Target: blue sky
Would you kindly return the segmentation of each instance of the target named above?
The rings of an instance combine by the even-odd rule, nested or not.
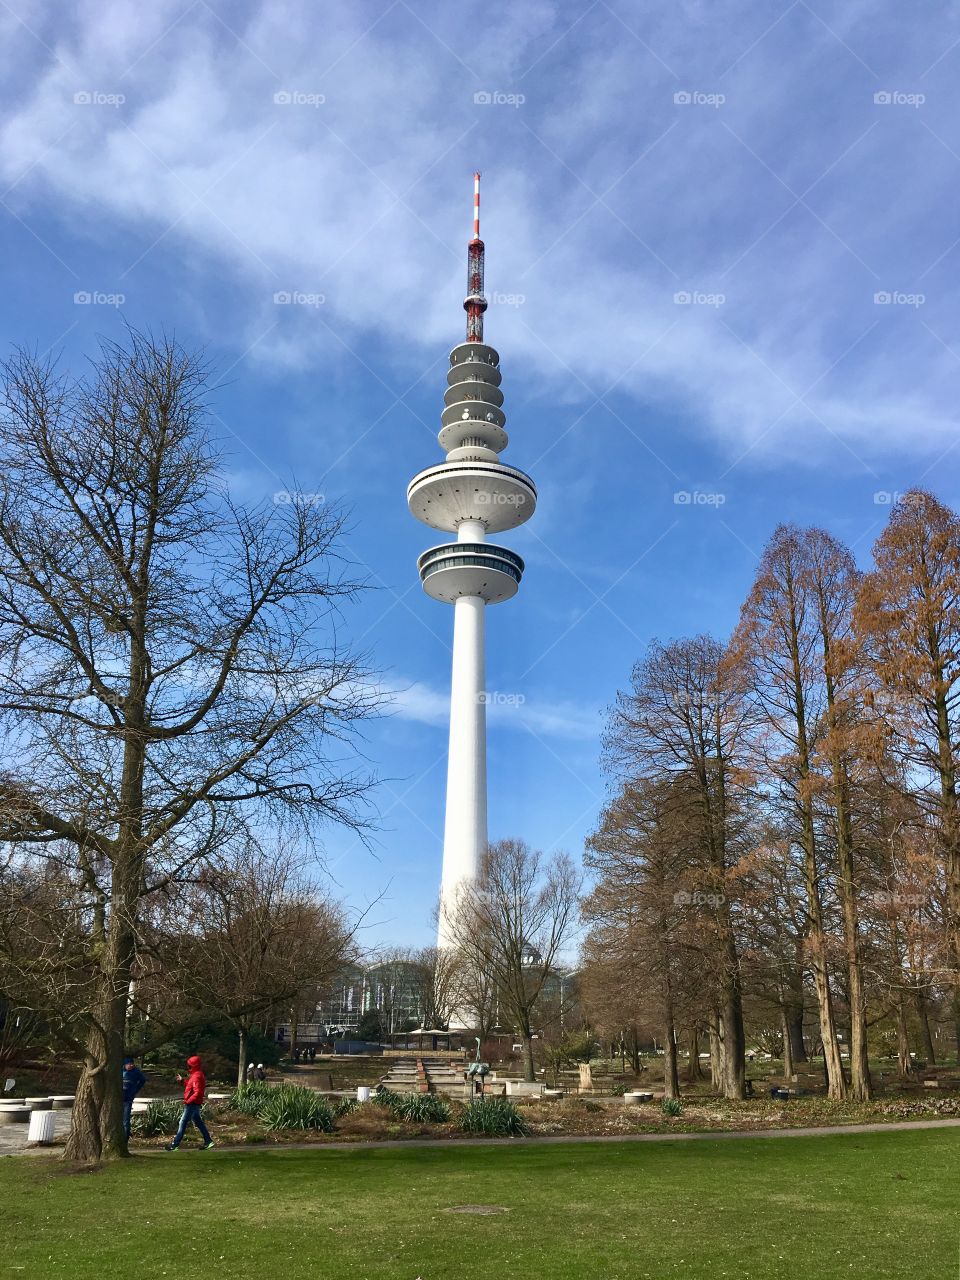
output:
[[[435,539],[404,507],[408,478],[435,460],[448,350],[459,341],[473,169],[482,169],[489,341],[501,351],[510,461],[533,475],[542,497],[534,522],[502,540],[528,562],[520,596],[488,614],[488,686],[506,697],[489,718],[491,832],[579,854],[605,796],[598,761],[602,714],[650,638],[731,629],[768,534],[781,519],[826,525],[866,561],[894,493],[921,482],[955,505],[960,338],[957,334],[960,12],[955,5],[822,0],[497,3],[467,7],[420,0],[239,4],[212,2],[29,4],[0,5],[4,108],[0,133],[3,340],[59,350],[71,365],[128,322],[174,330],[185,344],[205,344],[223,382],[214,405],[236,495],[259,502],[293,484],[352,506],[349,551],[375,588],[356,609],[351,626],[399,694],[391,716],[370,728],[365,749],[383,777],[374,853],[330,830],[326,855],[337,890],[356,906],[378,898],[363,940],[426,943],[439,876],[452,612],[421,594],[414,560]]]

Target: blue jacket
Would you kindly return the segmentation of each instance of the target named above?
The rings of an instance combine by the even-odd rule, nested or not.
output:
[[[134,1064],[131,1068],[124,1068],[122,1074],[123,1102],[132,1102],[146,1083],[146,1078],[143,1072]]]

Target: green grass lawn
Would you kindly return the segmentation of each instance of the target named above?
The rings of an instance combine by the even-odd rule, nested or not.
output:
[[[370,1280],[449,1280],[522,1277],[526,1280],[637,1280],[648,1277],[780,1279],[801,1276],[942,1280],[957,1275],[960,1258],[960,1132],[932,1130],[829,1137],[649,1143],[301,1151],[197,1152],[141,1156],[96,1172],[71,1172],[55,1159],[29,1157],[0,1160],[0,1275],[32,1279],[214,1280],[265,1280],[278,1275]],[[443,1210],[463,1204],[503,1205],[510,1212],[491,1216],[452,1215]]]

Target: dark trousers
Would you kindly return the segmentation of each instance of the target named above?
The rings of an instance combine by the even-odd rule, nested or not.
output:
[[[129,1141],[131,1130],[131,1122],[133,1099],[128,1101],[124,1099],[122,1112],[124,1132]]]
[[[171,1145],[175,1148],[179,1146],[183,1138],[188,1125],[194,1124],[199,1131],[204,1143],[209,1143],[211,1138],[201,1115],[201,1103],[186,1103],[184,1107],[179,1126]]]

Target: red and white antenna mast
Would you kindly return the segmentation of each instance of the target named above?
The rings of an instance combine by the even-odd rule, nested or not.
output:
[[[484,294],[484,244],[480,237],[480,171],[476,171],[474,175],[474,208],[473,237],[468,246],[468,269],[467,294],[463,305],[467,313],[466,340],[470,342],[483,342],[483,315],[488,306]]]

